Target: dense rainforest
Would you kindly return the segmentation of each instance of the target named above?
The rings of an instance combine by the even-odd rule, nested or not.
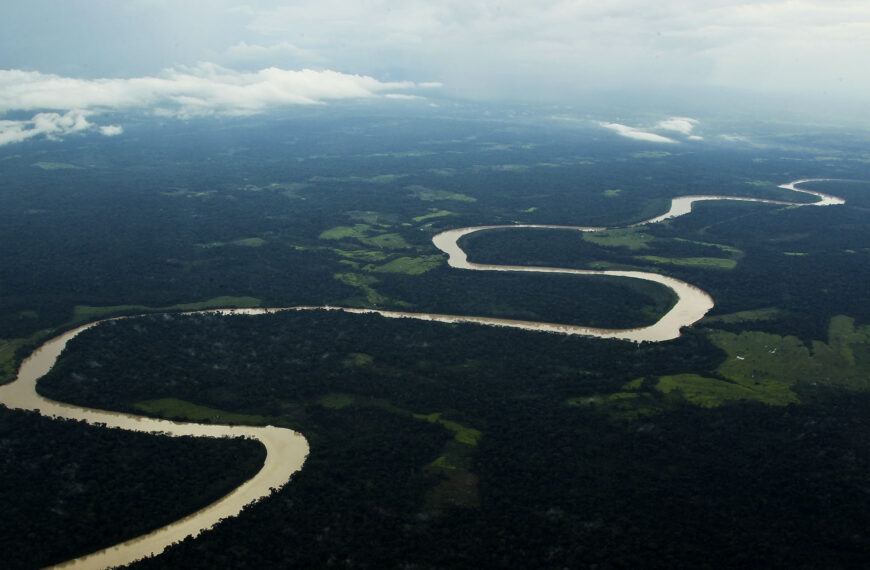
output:
[[[816,387],[802,393],[802,403],[782,407],[740,401],[710,409],[691,405],[678,392],[644,391],[659,404],[655,411],[634,419],[581,401],[597,393],[615,393],[634,378],[714,369],[724,355],[701,334],[689,334],[671,343],[638,345],[466,325],[445,325],[321,311],[248,316],[151,317],[107,323],[79,336],[41,389],[54,398],[133,411],[147,409],[147,398],[176,398],[160,412],[171,417],[193,403],[295,428],[308,436],[312,449],[308,462],[287,487],[197,541],[188,541],[153,561],[159,567],[454,567],[458,566],[511,567],[530,559],[541,567],[742,567],[751,562],[780,567],[851,566],[864,559],[868,546],[866,496],[870,483],[870,396]]]
[[[108,316],[155,314],[103,323],[75,338],[38,390],[61,401],[140,414],[205,422],[272,424],[301,431],[312,452],[290,484],[196,539],[188,539],[140,567],[597,568],[746,567],[862,567],[867,565],[870,474],[870,310],[864,285],[870,280],[870,162],[864,137],[822,130],[783,134],[772,125],[710,123],[704,140],[665,145],[629,140],[589,124],[541,115],[431,110],[432,116],[332,108],[264,117],[232,117],[164,123],[130,117],[123,135],[104,140],[85,136],[0,147],[0,382],[12,381],[19,360],[55,332]],[[251,442],[171,440],[117,432],[0,409],[0,443],[7,452],[1,478],[6,516],[0,535],[20,567],[36,567],[129,537],[196,508],[257,470],[263,452]],[[430,240],[439,231],[466,226],[519,223],[613,227],[597,232],[513,229],[474,233],[460,241],[472,262],[649,271],[675,276],[710,293],[716,307],[672,342],[639,344],[469,325],[450,325],[314,310],[248,316],[182,315],[184,311],[221,307],[346,306],[503,317],[615,328],[649,325],[673,305],[673,294],[652,282],[600,277],[468,272],[452,269]],[[777,186],[808,177],[839,179],[804,184],[848,200],[836,207],[729,202],[699,203],[690,215],[650,226],[627,227],[663,213],[675,195],[716,194],[808,203],[815,199]],[[753,136],[734,139],[722,124]]]

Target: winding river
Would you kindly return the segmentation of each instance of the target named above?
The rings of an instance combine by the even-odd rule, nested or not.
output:
[[[102,568],[124,565],[162,551],[173,543],[211,528],[221,519],[235,516],[247,505],[269,495],[272,488],[282,488],[303,465],[309,450],[307,440],[300,434],[288,429],[273,427],[231,426],[175,422],[76,406],[50,400],[39,395],[36,390],[36,381],[51,369],[69,340],[91,327],[108,319],[102,319],[66,332],[46,342],[23,361],[15,381],[0,387],[0,402],[11,408],[33,410],[50,417],[83,420],[91,424],[143,432],[160,432],[171,436],[246,437],[260,441],[268,451],[264,465],[257,474],[227,495],[195,513],[149,533],[122,543],[61,564],[60,568]],[[701,319],[714,305],[712,298],[701,289],[677,279],[649,272],[610,270],[603,271],[541,267],[491,265],[470,262],[458,243],[461,237],[477,232],[494,229],[517,228],[561,229],[588,232],[610,229],[588,227],[516,224],[470,227],[445,231],[432,237],[434,245],[448,256],[448,264],[453,268],[483,271],[528,272],[615,276],[654,281],[672,289],[677,296],[676,304],[653,325],[632,329],[602,329],[560,324],[481,317],[321,306],[196,311],[255,315],[274,311],[327,309],[355,313],[377,313],[385,317],[406,318],[451,323],[471,323],[603,338],[659,342],[679,337],[681,327],[691,325]],[[802,183],[832,179],[801,179],[779,187],[816,196],[818,200],[811,203],[796,203],[783,201],[710,195],[685,196],[672,199],[670,209],[664,214],[627,227],[657,223],[689,213],[696,201],[731,200],[785,205],[794,207],[839,205],[846,203],[841,198],[796,187]]]

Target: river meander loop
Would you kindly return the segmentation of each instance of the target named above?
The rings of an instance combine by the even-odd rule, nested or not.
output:
[[[287,484],[294,473],[301,469],[309,451],[307,440],[301,434],[285,428],[202,424],[170,421],[81,407],[54,401],[40,396],[36,390],[37,380],[49,372],[69,340],[85,330],[108,319],[102,319],[66,332],[46,342],[21,363],[15,382],[0,387],[0,402],[11,408],[37,411],[48,417],[81,420],[97,425],[141,432],[159,432],[170,436],[247,437],[260,441],[268,451],[264,465],[257,474],[227,495],[203,509],[149,533],[85,556],[60,564],[60,568],[102,568],[125,565],[148,556],[159,554],[170,545],[208,529],[224,518],[236,516],[245,507]],[[632,329],[603,329],[561,324],[481,317],[322,306],[195,311],[253,315],[276,311],[325,309],[356,313],[377,313],[385,317],[414,319],[452,323],[471,323],[594,337],[657,342],[673,339],[679,336],[681,327],[692,325],[703,317],[714,305],[712,298],[699,288],[674,278],[650,272],[632,271],[603,271],[539,267],[494,265],[469,262],[457,241],[464,235],[494,229],[517,228],[563,229],[587,232],[616,228],[517,224],[470,227],[445,231],[432,237],[434,245],[448,256],[448,264],[454,268],[479,271],[527,272],[617,276],[653,281],[669,287],[678,297],[676,304],[653,325]],[[845,204],[842,198],[795,187],[802,183],[832,179],[803,179],[779,186],[785,189],[817,196],[818,202],[806,203],[712,195],[685,196],[672,199],[669,212],[628,227],[657,223],[690,213],[694,202],[716,200],[748,201],[791,206],[824,206]]]

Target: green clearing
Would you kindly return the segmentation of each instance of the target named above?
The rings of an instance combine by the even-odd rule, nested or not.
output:
[[[430,213],[412,218],[416,222],[422,222],[427,220],[446,216],[455,215],[455,213],[447,210],[439,210],[433,209]]]
[[[378,279],[372,276],[355,273],[336,273],[332,277],[345,284],[360,289],[364,295],[364,298],[360,299],[353,298],[346,301],[352,304],[365,304],[371,306],[386,304],[390,300],[376,291],[371,285],[378,283]]]
[[[141,401],[134,404],[135,408],[149,414],[167,419],[209,423],[252,425],[267,425],[272,421],[268,416],[235,413],[199,405],[175,398],[164,398],[162,399]]]
[[[603,247],[623,247],[633,251],[636,250],[649,249],[649,243],[655,239],[652,235],[645,233],[640,228],[626,228],[622,229],[605,230],[592,232],[584,232],[582,235],[583,239],[587,241]]]
[[[356,399],[353,395],[345,393],[330,393],[323,396],[320,400],[321,405],[326,408],[335,410],[347,408],[355,403]]]
[[[442,255],[435,255],[416,257],[400,257],[374,269],[371,271],[382,273],[393,273],[411,275],[419,275],[436,268],[442,264],[444,259]]]
[[[360,241],[365,244],[385,249],[407,249],[411,247],[409,243],[402,238],[399,234],[393,233],[387,233],[385,234],[380,234],[369,238],[361,239]]]
[[[773,380],[793,385],[797,383],[812,383],[824,385],[832,385],[863,391],[870,389],[870,326],[855,327],[853,319],[841,315],[830,319],[827,343],[816,340],[808,347],[799,339],[793,336],[782,336],[754,331],[746,331],[738,334],[719,331],[710,333],[710,339],[730,356],[717,370],[724,376],[746,386],[756,381]]]
[[[622,189],[606,189],[601,193],[605,196],[611,198],[619,196],[622,192]]]
[[[633,421],[655,415],[663,411],[661,404],[648,393],[636,391],[640,389],[640,384],[645,379],[641,378],[623,386],[623,391],[610,394],[578,398],[571,398],[565,401],[566,405],[573,407],[594,407],[604,411],[612,420]]]
[[[448,200],[466,202],[477,202],[476,198],[459,193],[436,189],[432,189],[418,185],[413,185],[405,188],[410,191],[412,197],[425,201],[435,201]]]
[[[786,382],[771,380],[752,381],[749,385],[706,377],[694,374],[680,374],[669,376],[662,376],[655,387],[665,395],[678,390],[686,400],[693,404],[703,407],[712,408],[734,401],[745,400],[757,401],[771,405],[785,405],[798,402],[797,395],[790,390],[790,385]]]
[[[707,333],[711,341],[726,352],[727,357],[716,369],[713,377],[690,373],[661,376],[650,391],[642,378],[626,383],[619,392],[567,399],[566,406],[597,407],[615,419],[630,421],[663,412],[673,403],[660,396],[678,395],[693,405],[709,408],[740,401],[752,401],[778,406],[799,403],[800,398],[793,388],[797,385],[830,385],[860,391],[870,391],[870,325],[856,327],[853,318],[841,315],[830,319],[827,342],[813,341],[809,347],[798,338],[755,331],[736,333],[713,331]],[[709,318],[707,322],[746,322],[773,318],[782,313],[778,308],[768,308]]]
[[[334,248],[333,251],[342,257],[353,260],[363,262],[370,263],[386,261],[390,255],[380,250],[355,250],[351,251]]]
[[[704,242],[700,241],[690,240],[683,238],[672,238],[676,241],[686,242],[689,243],[717,248],[725,252],[736,255],[739,255],[743,253],[740,249],[727,245],[708,242]]]
[[[712,269],[723,269],[730,270],[736,267],[737,261],[733,259],[706,257],[672,258],[668,258],[657,256],[634,256],[635,259],[653,262],[659,264],[664,264]]]
[[[71,170],[69,169],[79,170],[83,169],[82,167],[67,163],[42,161],[32,164],[32,166],[48,171],[57,170]]]
[[[371,228],[371,226],[367,224],[356,224],[352,227],[346,226],[337,226],[324,231],[319,235],[319,239],[338,240],[350,238],[363,240],[362,239],[366,238],[367,233]]]
[[[473,446],[477,445],[482,433],[478,430],[468,427],[454,421],[442,419],[440,412],[428,414],[411,414],[416,419],[426,420],[431,423],[437,423],[443,426],[453,433],[455,441],[463,444]]]
[[[371,365],[373,362],[373,356],[363,353],[350,353],[347,358],[343,361],[343,365],[347,367],[358,367]]]
[[[412,247],[399,234],[393,233],[375,233],[375,235],[371,235],[372,232],[378,232],[383,230],[373,229],[371,225],[365,224],[356,224],[352,227],[348,226],[337,226],[330,229],[326,230],[319,235],[319,239],[333,240],[354,239],[366,245],[383,249],[406,249]]]
[[[804,256],[808,254],[804,252],[803,252],[783,252],[784,255],[791,256]]]

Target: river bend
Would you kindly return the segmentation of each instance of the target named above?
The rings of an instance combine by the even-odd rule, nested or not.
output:
[[[82,420],[91,424],[143,432],[159,432],[170,436],[246,437],[258,440],[265,446],[267,453],[264,465],[256,475],[216,502],[190,515],[144,535],[59,565],[63,568],[102,568],[125,565],[153,554],[159,554],[173,543],[207,530],[224,518],[236,516],[245,506],[269,495],[271,491],[287,484],[294,473],[302,468],[309,451],[307,440],[300,434],[288,429],[274,427],[234,426],[170,421],[81,407],[54,401],[40,396],[36,390],[37,381],[51,369],[69,340],[107,318],[78,327],[48,340],[22,362],[15,381],[0,387],[0,402],[11,408],[33,410],[50,417]],[[714,306],[713,298],[699,288],[674,278],[650,272],[609,270],[587,270],[544,267],[491,265],[470,262],[457,242],[463,236],[492,229],[523,228],[563,229],[587,232],[616,228],[520,224],[469,227],[445,231],[433,236],[433,244],[448,256],[448,264],[454,268],[481,271],[527,272],[617,276],[653,281],[669,287],[677,296],[677,303],[653,325],[632,329],[603,329],[561,324],[484,317],[322,306],[195,311],[253,315],[276,311],[325,309],[356,313],[374,313],[393,318],[406,318],[449,323],[473,323],[566,334],[640,341],[660,342],[679,337],[681,327],[693,325]],[[812,195],[818,198],[817,202],[803,203],[727,196],[701,195],[672,198],[670,209],[662,215],[628,226],[633,227],[662,222],[689,213],[696,201],[731,200],[785,205],[795,207],[840,205],[846,202],[841,198],[795,187],[802,183],[832,179],[803,179],[779,186],[785,189]]]

